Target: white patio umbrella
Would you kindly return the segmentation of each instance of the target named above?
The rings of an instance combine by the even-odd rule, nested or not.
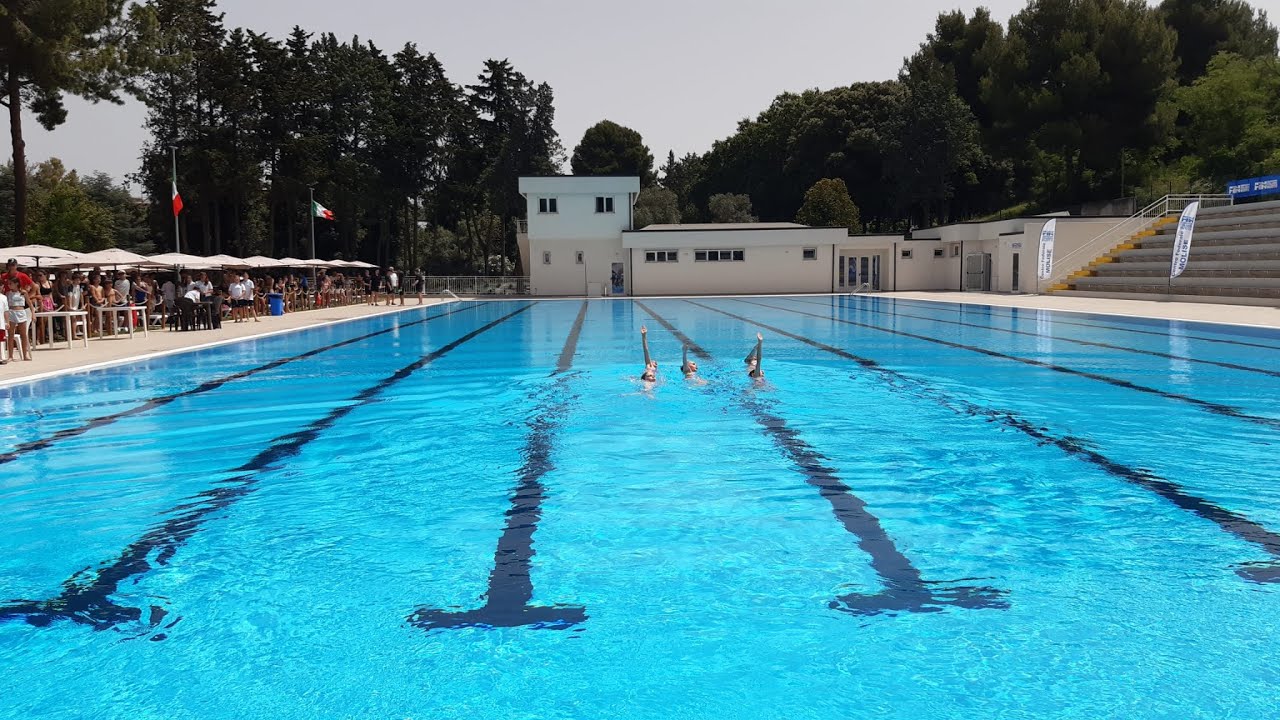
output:
[[[168,267],[172,267],[192,269],[210,269],[218,266],[210,261],[206,258],[177,252],[150,256],[149,260],[153,263]]]
[[[0,250],[4,257],[17,260],[18,264],[25,267],[31,266],[40,267],[41,260],[53,260],[78,258],[83,255],[79,252],[37,244],[11,247]]]
[[[347,269],[351,267],[347,262],[340,260],[332,260],[324,262],[324,267],[338,269]]]
[[[50,267],[90,267],[109,266],[117,268],[122,266],[131,267],[156,267],[157,265],[148,258],[139,254],[116,248],[110,248],[104,250],[83,254],[76,258],[68,258],[55,260],[50,263]]]
[[[378,266],[362,261],[351,261],[348,263],[349,267],[365,269],[373,269]]]
[[[299,265],[306,267],[328,267],[328,262],[320,259],[301,260]]]
[[[281,259],[278,261],[282,267],[289,267],[293,268],[306,266],[306,261],[291,257],[287,257]]]
[[[240,265],[256,269],[265,268],[282,267],[281,262],[275,259],[263,256],[251,256],[240,261]]]
[[[213,267],[238,267],[247,266],[246,260],[225,254],[220,254],[204,258],[205,262],[210,264]]]

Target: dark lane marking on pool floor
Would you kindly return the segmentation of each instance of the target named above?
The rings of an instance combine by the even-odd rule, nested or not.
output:
[[[1271,556],[1272,561],[1242,564],[1234,570],[1244,579],[1260,583],[1280,583],[1280,535],[1244,515],[1225,508],[1191,493],[1176,483],[1143,469],[1133,468],[1111,459],[1090,447],[1080,438],[1053,435],[1047,428],[1031,422],[1014,411],[987,408],[954,396],[925,381],[886,367],[875,361],[777,327],[693,301],[685,301],[703,308],[777,333],[853,362],[885,379],[891,389],[897,388],[965,416],[980,417],[1021,432],[1039,443],[1055,446],[1070,456],[1084,460],[1119,479],[1149,491],[1175,505],[1217,525],[1220,529],[1258,547]]]
[[[870,324],[783,307],[739,299],[733,301],[778,311],[802,315],[864,328],[897,336],[906,337],[1049,370],[1060,373],[1102,382],[1113,386],[1144,393],[1192,405],[1218,415],[1246,421],[1275,429],[1280,429],[1280,419],[1250,414],[1237,407],[1162,390],[1094,372],[1072,368],[1043,361],[1009,354],[990,349]]]
[[[993,588],[924,580],[920,571],[902,552],[864,501],[840,478],[828,459],[806,441],[781,417],[770,412],[760,400],[741,400],[741,405],[786,455],[794,466],[831,506],[833,513],[845,530],[857,538],[859,547],[871,558],[871,565],[884,584],[884,590],[871,595],[856,593],[839,596],[829,604],[830,608],[857,615],[872,615],[897,612],[938,612],[948,606],[976,609],[1007,609],[1006,591]],[[671,323],[640,301],[634,302],[703,361],[713,361],[712,355]]]
[[[935,323],[976,328],[984,331],[1051,339],[1055,341],[1133,353],[1179,361],[1216,366],[1233,370],[1255,373],[1280,378],[1280,371],[1254,367],[1235,363],[1197,358],[1094,341],[1050,335],[1044,335],[1040,333],[940,318],[892,311],[879,310],[868,308],[852,308],[842,304],[837,307],[853,312],[866,312],[874,314],[917,319]],[[787,301],[807,305],[832,308],[831,303],[818,303],[791,298],[782,298]]]
[[[219,482],[217,486],[200,492],[170,511],[177,514],[148,532],[127,547],[116,559],[92,572],[87,569],[76,574],[63,583],[63,590],[58,596],[44,601],[18,600],[0,606],[0,621],[22,619],[31,625],[44,627],[61,618],[86,625],[96,630],[107,630],[120,624],[138,622],[143,614],[141,608],[121,606],[109,599],[125,580],[140,576],[156,566],[166,565],[180,547],[198,531],[216,511],[225,509],[254,490],[260,473],[274,469],[282,461],[295,456],[308,444],[351,412],[456,348],[532,307],[531,303],[476,329],[422,357],[359,393],[343,404],[301,430],[278,437],[254,457],[233,471],[241,474]],[[155,625],[168,613],[162,608],[153,605],[150,610],[151,623]],[[164,634],[156,634],[150,639],[163,640]]]
[[[0,465],[9,463],[26,454],[51,447],[59,442],[70,439],[130,417],[136,416],[169,404],[179,399],[212,391],[228,383],[239,380],[332,350],[430,321],[442,317],[478,307],[480,303],[473,303],[465,307],[461,307],[442,313],[327,345],[296,355],[275,360],[265,364],[202,383],[194,388],[148,399],[141,404],[120,412],[91,419],[78,426],[58,431],[47,437],[23,443],[8,452],[0,454]]]
[[[565,605],[540,606],[531,604],[533,593],[531,566],[534,554],[533,537],[541,517],[541,506],[546,497],[546,488],[541,481],[554,467],[552,456],[556,435],[573,399],[567,395],[570,372],[588,307],[584,300],[558,360],[557,367],[549,377],[555,379],[548,392],[552,403],[527,423],[529,430],[523,452],[524,459],[506,516],[506,523],[498,542],[483,606],[472,610],[445,610],[420,607],[406,619],[413,625],[426,630],[474,627],[485,628],[530,626],[536,629],[567,629],[586,621],[585,607]]]
[[[994,317],[1002,317],[1016,319],[1025,319],[1021,313],[1045,312],[1053,314],[1052,323],[1163,337],[1169,337],[1166,332],[1068,320],[1062,317],[1079,317],[1081,313],[1043,308],[1024,308],[986,305],[966,303],[934,303],[903,298],[877,298],[870,298],[875,302],[889,302],[895,305],[899,303],[924,308],[963,315],[966,310],[946,308],[942,305],[955,305],[961,308],[974,308],[970,312],[984,313]],[[1196,335],[1183,335],[1184,338],[1208,342],[1279,351],[1280,346]],[[1200,321],[1149,318],[1156,321],[1164,320],[1171,323],[1182,322],[1196,324]],[[1013,313],[998,313],[993,311],[994,308],[1010,309]],[[851,309],[856,306],[842,305]],[[1258,329],[1254,326],[1244,326],[1253,329]]]

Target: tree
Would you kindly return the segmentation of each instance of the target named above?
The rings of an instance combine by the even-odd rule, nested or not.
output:
[[[1012,158],[1027,171],[1023,184],[1036,184],[1038,198],[1047,203],[1064,204],[1090,199],[1102,188],[1116,188],[1122,150],[1148,152],[1161,150],[1172,137],[1174,113],[1169,100],[1176,63],[1173,53],[1176,35],[1143,0],[1039,0],[1009,20],[1008,35],[981,95],[994,116],[991,138],[1003,156]]]
[[[1177,33],[1176,56],[1179,60],[1178,77],[1181,84],[1188,85],[1204,74],[1212,58],[1220,52],[1229,52],[1248,59],[1277,56],[1277,28],[1269,23],[1265,11],[1252,9],[1245,0],[1164,0],[1159,7],[1159,13],[1165,23]]]
[[[147,60],[146,36],[152,25],[148,9],[131,3],[127,17],[124,13],[126,0],[43,0],[39,2],[6,2],[0,12],[0,68],[3,93],[0,103],[9,110],[14,178],[14,241],[26,243],[27,172],[22,124],[23,107],[35,111],[38,122],[49,131],[64,122],[67,114],[62,99],[67,93],[95,101],[122,102],[119,94],[141,63]]]
[[[672,190],[662,187],[653,186],[642,189],[638,197],[635,206],[633,219],[635,230],[654,224],[676,224],[681,222],[681,215],[676,194]]]
[[[37,166],[31,176],[31,206],[29,236],[32,242],[78,251],[94,251],[110,247],[114,244],[115,229],[111,213],[89,197],[74,171],[67,172],[59,159],[53,158]]]
[[[818,181],[806,192],[804,203],[796,217],[797,222],[807,225],[819,227],[845,227],[854,233],[861,230],[859,209],[849,195],[848,190],[843,180],[837,179],[823,179]]]
[[[619,175],[640,177],[642,187],[648,187],[654,183],[656,178],[653,169],[654,158],[638,132],[608,120],[603,120],[585,131],[582,140],[574,150],[571,160],[571,167],[575,175]]]
[[[672,191],[676,196],[679,212],[684,221],[695,221],[699,216],[694,199],[695,188],[704,180],[705,162],[702,156],[694,153],[688,153],[678,160],[670,150],[666,163],[661,167],[662,177],[660,183],[663,187]]]
[[[1189,160],[1194,176],[1220,186],[1232,179],[1268,173],[1280,168],[1280,128],[1275,121],[1280,115],[1280,62],[1275,57],[1250,59],[1230,54],[1220,54],[1209,62],[1206,74],[1178,93],[1179,104],[1187,120],[1182,141],[1191,154]]]
[[[708,208],[713,223],[747,223],[754,222],[758,219],[752,214],[752,208],[749,196],[741,194],[717,194],[710,197]]]

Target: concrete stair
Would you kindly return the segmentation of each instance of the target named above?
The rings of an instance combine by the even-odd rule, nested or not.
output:
[[[1088,265],[1047,290],[1052,294],[1085,296],[1280,305],[1280,200],[1202,209],[1198,216],[1187,269],[1170,283],[1168,277],[1178,219],[1176,214],[1160,218],[1146,230],[1137,233]]]

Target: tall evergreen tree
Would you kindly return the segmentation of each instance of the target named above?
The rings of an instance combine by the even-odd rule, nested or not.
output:
[[[1265,10],[1256,10],[1243,0],[1164,0],[1159,7],[1159,13],[1165,23],[1177,33],[1176,56],[1179,62],[1178,79],[1184,85],[1189,84],[1206,72],[1210,59],[1220,52],[1229,52],[1246,58],[1275,57],[1277,53],[1277,28],[1269,23]]]
[[[570,162],[574,175],[633,175],[640,177],[642,187],[649,187],[656,179],[653,170],[654,159],[639,132],[608,120],[603,120],[585,131],[583,138],[574,151]]]

